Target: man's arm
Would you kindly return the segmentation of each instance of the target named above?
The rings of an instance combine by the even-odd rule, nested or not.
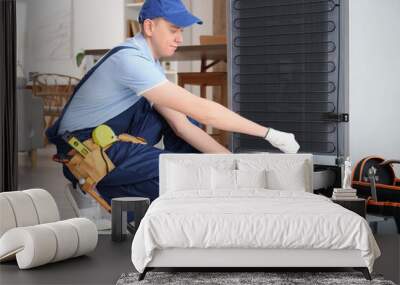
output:
[[[225,107],[219,104],[196,96],[177,85],[167,81],[166,82],[143,93],[142,95],[155,104],[172,109],[187,115],[204,124],[223,130],[241,133],[265,138],[268,141],[275,147],[286,153],[295,153],[299,150],[299,145],[296,141],[294,135],[290,133],[281,132],[261,125],[251,121],[231,111]]]
[[[198,150],[203,153],[230,153],[230,151],[224,147],[215,140],[208,134],[201,129],[190,122],[184,114],[166,107],[163,107],[158,105],[154,105],[154,107],[166,120],[177,136],[181,138]]]
[[[260,137],[264,137],[269,129],[238,115],[225,107],[215,102],[201,98],[192,94],[183,88],[168,81],[163,84],[151,89],[143,94],[143,96],[156,105],[167,107],[187,115],[192,118],[206,125],[209,125],[218,129],[246,134]]]

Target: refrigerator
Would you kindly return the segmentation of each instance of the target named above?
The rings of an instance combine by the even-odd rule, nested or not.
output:
[[[349,144],[348,125],[349,121],[348,106],[348,7],[347,1],[330,0],[228,0],[228,103],[231,110],[262,125],[282,131],[294,133],[300,145],[300,152],[313,154],[315,169],[314,188],[325,188],[329,185],[340,186],[341,167],[349,152]],[[241,134],[232,134],[230,138],[229,146],[234,153],[249,152],[275,152],[279,151],[263,139]]]

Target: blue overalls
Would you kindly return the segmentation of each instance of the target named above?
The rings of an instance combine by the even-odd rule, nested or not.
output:
[[[146,145],[118,141],[105,151],[116,167],[99,182],[96,187],[100,195],[111,205],[111,198],[120,197],[133,196],[150,198],[151,201],[158,197],[159,193],[159,171],[158,167],[159,157],[160,153],[198,153],[200,152],[177,136],[166,121],[157,111],[153,109],[148,101],[143,97],[129,108],[117,116],[104,123],[113,129],[116,135],[123,133],[130,134],[134,136],[142,137],[147,141]],[[59,126],[67,108],[73,97],[79,89],[104,61],[117,52],[122,49],[131,47],[124,46],[120,46],[113,49],[104,56],[82,79],[76,87],[74,92],[58,120],[46,132],[49,141],[55,144],[59,155],[65,155],[72,149],[69,145],[63,141],[62,137],[58,133]],[[84,141],[90,138],[94,128],[88,128],[72,132],[80,141]],[[63,169],[64,176],[76,186],[77,180],[64,164]],[[164,151],[154,147],[160,140],[164,135]],[[199,125],[197,122],[190,118],[189,119],[193,124]]]

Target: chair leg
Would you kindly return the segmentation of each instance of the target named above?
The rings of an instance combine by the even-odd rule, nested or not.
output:
[[[34,149],[28,152],[31,162],[31,166],[34,168],[36,167],[37,163],[37,151],[38,150]]]
[[[358,271],[361,271],[363,274],[366,280],[372,280],[371,276],[367,267],[355,267],[354,269]]]
[[[49,142],[47,137],[45,133],[47,129],[50,125],[48,124],[47,117],[48,116],[44,115],[43,119],[44,123],[43,121],[44,126],[43,141],[43,143],[45,147],[47,146]]]
[[[397,229],[398,234],[400,234],[400,214],[396,215],[395,214],[394,218]]]
[[[204,99],[207,99],[206,86],[207,85],[200,85],[200,97]]]

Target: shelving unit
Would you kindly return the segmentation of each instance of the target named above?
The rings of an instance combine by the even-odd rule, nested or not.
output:
[[[138,16],[143,3],[136,3],[132,1],[134,0],[125,0],[124,3],[124,33],[125,37],[128,37],[128,33],[129,29],[128,22],[130,20],[138,20]],[[165,74],[168,80],[172,82],[177,83],[177,62],[170,62],[170,68],[169,70],[165,70]]]
[[[142,7],[143,3],[126,3],[126,7],[131,7],[135,8],[140,7],[138,8]]]
[[[128,23],[129,20],[138,20],[138,16],[143,3],[135,3],[131,0],[125,0],[124,3],[124,35],[127,36],[128,36],[128,32],[129,28]]]

